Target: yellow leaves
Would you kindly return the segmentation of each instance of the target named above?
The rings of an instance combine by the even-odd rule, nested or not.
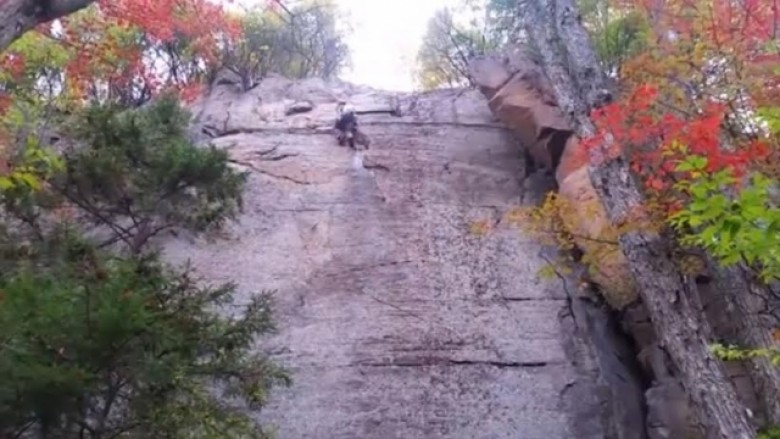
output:
[[[567,276],[574,272],[569,263],[570,261],[563,259],[556,260],[558,261],[551,262],[545,265],[537,271],[537,276],[541,279],[553,279],[560,276]]]
[[[37,175],[24,169],[17,169],[8,175],[0,175],[0,192],[22,187],[26,187],[35,191],[42,189],[42,183]]]
[[[685,275],[692,276],[702,273],[706,271],[706,263],[702,258],[696,255],[688,254],[678,254],[674,258],[679,270]]]
[[[41,148],[36,138],[30,135],[27,140],[25,150],[20,162],[16,164],[9,164],[6,157],[10,155],[10,151],[6,150],[2,151],[2,161],[4,166],[0,175],[0,192],[12,190],[40,191],[43,187],[44,181],[48,178],[56,171],[62,169],[62,161],[52,152]]]
[[[519,207],[512,210],[505,215],[504,219],[507,223],[515,225],[538,240],[544,245],[553,245],[565,250],[574,249],[574,240],[564,220],[565,215],[570,214],[571,210],[565,199],[555,192],[549,192],[541,205],[537,207]]]
[[[544,266],[537,272],[537,276],[542,279],[552,279],[556,277],[557,273],[555,269],[555,266],[551,264],[548,264]]]
[[[478,236],[485,236],[491,231],[492,227],[490,221],[486,219],[482,219],[484,220],[479,220],[471,222],[469,226],[469,233]]]

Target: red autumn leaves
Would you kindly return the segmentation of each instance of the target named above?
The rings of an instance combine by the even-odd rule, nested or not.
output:
[[[179,91],[183,99],[191,100],[198,95],[198,86],[193,78],[164,78],[160,71],[160,67],[150,60],[147,52],[151,47],[185,43],[187,47],[186,52],[194,63],[212,64],[218,61],[221,40],[238,37],[240,30],[238,23],[227,15],[220,5],[209,0],[99,0],[90,10],[82,12],[92,14],[86,18],[77,15],[64,17],[60,20],[63,30],[54,36],[50,30],[51,24],[40,25],[35,31],[46,35],[69,49],[72,54],[65,68],[67,86],[72,96],[82,96],[98,81],[105,81],[118,87],[126,87],[130,84],[142,84],[154,93],[173,88]],[[0,68],[9,73],[23,74],[25,67],[24,59],[10,49],[0,60]],[[11,98],[6,96],[0,99],[0,111]]]
[[[677,199],[672,190],[675,182],[691,176],[676,170],[679,163],[692,155],[707,157],[707,172],[726,170],[738,178],[764,164],[769,156],[776,153],[772,140],[761,134],[756,135],[727,122],[735,118],[754,119],[747,107],[776,107],[780,96],[777,47],[772,45],[780,31],[780,0],[624,0],[618,0],[622,7],[644,11],[652,28],[652,33],[646,53],[658,69],[642,69],[639,58],[633,71],[638,74],[633,91],[620,101],[594,111],[591,117],[597,128],[597,134],[582,143],[589,150],[599,148],[609,156],[624,155],[630,160],[632,169],[642,180],[650,195]],[[669,103],[669,96],[689,95],[690,90],[674,89],[680,85],[669,79],[679,74],[681,79],[700,84],[708,99],[701,96],[682,102]],[[747,105],[736,105],[733,97],[729,103],[721,103],[720,94],[731,96],[739,94]],[[715,63],[718,74],[707,74]]]
[[[596,135],[583,141],[583,147],[589,150],[606,146],[609,139],[630,158],[632,170],[641,176],[647,189],[658,192],[667,190],[682,176],[674,170],[678,163],[691,155],[707,157],[709,173],[727,169],[737,176],[744,175],[750,164],[765,159],[770,151],[766,142],[756,139],[725,145],[722,126],[726,111],[725,105],[710,103],[699,114],[682,116],[669,112],[660,111],[659,94],[654,87],[646,85],[637,88],[627,99],[598,109],[593,112],[592,118],[598,130]]]

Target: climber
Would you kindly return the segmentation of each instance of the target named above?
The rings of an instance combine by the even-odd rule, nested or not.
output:
[[[337,106],[337,114],[338,116],[334,127],[339,131],[338,140],[340,146],[345,146],[345,141],[351,148],[355,149],[355,139],[358,135],[357,124],[357,120],[354,108],[352,105],[342,101],[340,101]]]

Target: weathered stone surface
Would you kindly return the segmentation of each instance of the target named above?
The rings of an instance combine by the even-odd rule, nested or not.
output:
[[[492,99],[495,94],[512,78],[513,74],[510,70],[505,61],[494,57],[484,57],[479,62],[475,62],[470,65],[470,74],[481,91],[488,99]]]
[[[605,211],[589,179],[587,167],[581,167],[559,182],[559,194],[566,200],[565,207],[566,211],[563,217],[568,229],[572,231],[575,241],[579,247],[595,261],[590,272],[592,280],[602,286],[602,293],[613,307],[620,309],[636,300],[636,287],[623,255],[617,243],[617,235],[607,220]]]
[[[696,428],[688,413],[690,404],[684,393],[675,391],[680,384],[668,369],[665,356],[659,348],[651,323],[644,314],[644,306],[637,302],[636,286],[623,254],[616,244],[616,234],[588,176],[588,155],[559,114],[549,88],[540,74],[538,67],[517,48],[503,58],[487,57],[476,60],[472,65],[472,73],[481,90],[490,100],[490,108],[502,122],[514,132],[536,161],[554,169],[559,193],[564,203],[563,219],[578,246],[589,257],[589,278],[600,286],[601,294],[613,308],[624,311],[622,324],[626,333],[634,339],[645,376],[652,382],[646,394],[648,411],[646,433],[652,438],[675,437],[681,432],[689,433]],[[613,392],[631,393],[637,389],[622,386],[622,382],[611,380],[617,374],[608,372],[599,378]],[[616,417],[636,414],[625,406],[611,407]],[[600,362],[599,369],[603,372],[611,370],[609,357],[596,355]],[[597,346],[608,338],[603,331],[590,340]],[[604,316],[591,306],[579,313],[584,316],[590,314]],[[614,431],[615,437],[630,437],[630,430]],[[590,318],[591,328],[599,322],[603,324],[598,318]],[[611,350],[619,350],[613,341]],[[596,352],[606,351],[603,347]]]
[[[657,439],[697,438],[702,436],[696,426],[696,421],[690,408],[686,394],[676,379],[667,378],[656,383],[646,393],[646,399],[648,407],[648,439]]]
[[[490,57],[479,59],[471,68],[481,91],[490,99],[490,108],[504,124],[515,132],[534,158],[549,167],[554,166],[560,196],[565,202],[566,211],[562,217],[578,246],[588,257],[591,279],[601,287],[600,292],[613,308],[621,311],[623,329],[634,339],[638,358],[650,386],[646,393],[647,417],[647,434],[652,438],[700,437],[698,422],[692,415],[691,404],[681,387],[678,372],[671,365],[665,350],[661,349],[645,306],[638,301],[637,288],[624,256],[616,244],[617,235],[607,219],[607,215],[588,174],[588,152],[581,147],[580,141],[563,127],[549,121],[541,122],[539,108],[555,108],[555,101],[547,99],[550,89],[544,80],[538,78],[538,67],[520,52],[519,48],[502,58]],[[729,321],[729,308],[733,308],[721,291],[702,288],[702,297],[707,316],[719,337],[731,340],[735,337],[734,321]],[[760,424],[763,414],[755,392],[756,385],[742,363],[729,364],[727,377],[735,386],[740,399],[752,412],[753,420]],[[546,131],[560,136],[557,142],[549,141],[539,134]],[[596,345],[605,338],[601,336],[594,339]],[[553,147],[561,144],[561,136],[565,142],[565,147]],[[601,370],[609,370],[602,361]],[[611,389],[619,388],[613,382]]]
[[[643,417],[629,408],[642,406],[630,392],[611,396],[604,382],[625,379],[630,375],[607,339],[596,345],[588,337],[601,337],[582,320],[571,317],[568,287],[557,280],[540,280],[536,274],[545,262],[536,243],[500,221],[503,213],[535,195],[524,192],[524,187],[542,187],[524,181],[523,164],[509,133],[494,122],[484,99],[477,91],[445,91],[420,95],[393,96],[346,84],[315,81],[293,82],[274,77],[243,95],[228,86],[216,86],[211,95],[195,105],[198,132],[208,132],[216,145],[228,149],[237,165],[251,170],[244,215],[217,241],[170,239],[163,243],[167,257],[176,263],[190,259],[204,277],[214,282],[235,281],[246,296],[265,288],[276,289],[279,334],[262,345],[294,373],[294,386],[277,391],[262,418],[278,427],[280,438],[518,438],[610,438],[616,422],[636,422],[633,437],[643,438]],[[403,118],[387,114],[365,115],[359,124],[373,140],[370,151],[358,152],[338,147],[331,132],[336,101],[344,98],[361,108],[400,108]],[[285,116],[285,108],[301,98],[314,102],[311,112]],[[469,234],[469,223],[488,218],[494,227],[486,237]],[[618,416],[612,411],[615,406],[625,407]]]
[[[503,58],[488,56],[475,59],[470,65],[471,73],[480,90],[489,100],[489,105],[493,113],[518,136],[520,141],[529,149],[535,161],[551,170],[556,167],[563,151],[566,139],[571,135],[571,131],[555,106],[544,82],[544,77],[536,66],[519,51],[512,51]]]
[[[564,218],[573,234],[579,247],[589,255],[594,267],[593,280],[601,285],[610,303],[619,308],[636,299],[636,290],[624,256],[618,246],[606,243],[614,239],[606,214],[588,177],[586,153],[556,106],[548,85],[539,68],[519,49],[514,49],[502,57],[492,56],[479,58],[472,62],[470,67],[475,81],[489,100],[489,107],[504,125],[511,129],[536,162],[554,171],[559,185],[559,192],[574,210],[574,215]]]
[[[285,114],[289,116],[290,115],[308,112],[312,110],[314,106],[313,102],[307,101],[299,101],[295,102],[287,107]]]

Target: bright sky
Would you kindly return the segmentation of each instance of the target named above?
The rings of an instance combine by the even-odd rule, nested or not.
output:
[[[351,51],[352,68],[344,70],[341,77],[347,81],[387,90],[408,91],[414,89],[413,71],[416,54],[427,26],[427,22],[439,8],[456,4],[458,0],[335,0],[342,12],[346,13],[352,31],[347,41]],[[264,2],[266,0],[238,0],[237,3],[250,4]]]
[[[427,26],[427,22],[439,8],[455,4],[456,0],[336,0],[342,10],[348,13],[353,31],[348,40],[351,51],[353,68],[342,75],[345,80],[359,84],[365,84],[377,88],[391,90],[412,90],[414,86],[413,70],[416,54]]]

